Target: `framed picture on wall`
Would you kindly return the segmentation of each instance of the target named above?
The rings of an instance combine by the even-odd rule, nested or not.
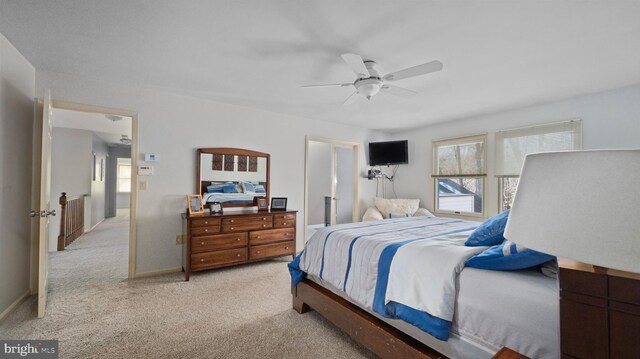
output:
[[[92,153],[93,159],[92,179],[93,181],[97,181],[99,179],[100,173],[99,163],[97,159],[96,153]]]

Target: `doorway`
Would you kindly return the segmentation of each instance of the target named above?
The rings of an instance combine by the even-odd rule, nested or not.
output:
[[[314,232],[321,228],[333,225],[354,222],[358,220],[359,210],[359,193],[358,182],[359,160],[359,143],[349,142],[325,138],[306,136],[305,188],[305,242],[311,237]]]
[[[84,203],[84,212],[81,216],[84,222],[82,230],[89,233],[99,224],[109,217],[108,208],[107,183],[117,186],[115,177],[111,181],[108,175],[115,175],[117,159],[112,153],[112,148],[119,147],[125,150],[130,161],[129,168],[136,168],[137,160],[132,154],[137,153],[137,116],[135,112],[53,100],[50,105],[53,131],[52,139],[68,149],[62,159],[67,166],[79,156],[77,160],[82,163],[82,171],[62,182],[65,186],[52,189],[50,197],[51,209],[57,209],[61,215],[60,197],[66,188],[73,188],[67,195],[83,198],[79,202]],[[135,276],[136,220],[136,172],[131,170],[128,177],[129,184],[128,203],[126,221],[117,224],[120,238],[125,240],[121,244],[124,248],[123,277],[131,279]],[[36,230],[32,240],[33,248],[38,248],[41,242],[46,242],[49,251],[33,251],[32,283],[38,283],[38,278],[49,271],[48,256],[58,248],[58,238],[64,229],[59,216],[49,217],[57,222],[47,233],[46,237],[38,236]],[[51,183],[46,180],[43,171],[36,171],[34,178],[34,188],[39,188],[41,183]],[[83,146],[75,147],[60,141],[81,133],[82,140],[76,137],[72,142]],[[115,131],[108,128],[121,121],[127,125],[120,124],[120,129]],[[71,117],[63,121],[59,121],[62,112]],[[95,123],[87,124],[92,120],[100,120]],[[44,315],[44,310],[39,312],[39,316]],[[111,166],[109,159],[115,160]],[[51,170],[56,171],[56,163]],[[39,198],[42,191],[36,193]],[[52,158],[48,159],[50,166]],[[54,147],[51,152],[57,151]]]

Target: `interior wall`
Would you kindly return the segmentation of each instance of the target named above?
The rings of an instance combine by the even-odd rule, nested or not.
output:
[[[308,225],[324,224],[325,198],[323,197],[332,195],[331,175],[332,171],[332,145],[328,143],[315,141],[309,141],[309,162],[308,197]],[[303,221],[298,222],[303,224]]]
[[[93,135],[90,131],[74,129],[54,127],[52,136],[51,171],[51,191],[50,198],[51,208],[56,210],[59,215],[50,217],[49,238],[49,250],[53,252],[57,251],[57,239],[60,229],[60,218],[61,208],[59,204],[59,198],[62,192],[66,192],[68,196],[85,195],[91,195],[91,189],[93,158],[92,157]]]
[[[604,92],[487,115],[459,120],[395,133],[391,139],[409,139],[409,165],[400,165],[395,181],[395,188],[399,197],[420,198],[422,207],[433,209],[434,204],[432,172],[432,144],[433,140],[488,132],[487,152],[488,156],[485,199],[487,205],[486,212],[488,216],[498,213],[498,180],[494,177],[495,149],[494,142],[495,132],[499,130],[580,118],[583,122],[583,149],[628,148],[640,148],[640,85]]]
[[[106,205],[106,178],[107,174],[108,146],[105,142],[96,135],[92,133],[92,153],[95,154],[96,163],[102,163],[102,171],[105,171],[103,176],[99,173],[97,174],[95,179],[91,181],[91,228],[93,228],[105,219]]]
[[[30,287],[31,239],[31,225],[33,220],[28,216],[32,202],[32,177],[34,121],[35,69],[13,46],[1,33],[0,36],[0,199],[0,319],[5,311],[21,297],[29,292]]]
[[[335,203],[336,209],[336,224],[350,223],[353,222],[353,198],[354,194],[353,179],[353,148],[335,147],[336,155],[336,191],[335,196],[337,199]]]
[[[359,127],[342,125],[221,103],[152,89],[118,85],[62,74],[38,71],[36,80],[38,89],[51,88],[53,98],[59,100],[136,111],[138,115],[139,147],[138,159],[140,163],[154,166],[154,176],[138,176],[138,182],[146,181],[147,189],[138,191],[136,273],[176,268],[181,265],[181,247],[175,244],[175,235],[182,233],[181,214],[185,209],[185,195],[195,193],[195,154],[198,147],[231,147],[242,148],[271,153],[271,195],[275,197],[288,197],[288,208],[297,209],[299,223],[303,223],[305,142],[305,136],[310,135],[360,143],[365,143],[382,135]],[[366,179],[361,178],[362,203],[370,203],[375,190]],[[155,153],[160,155],[161,161],[145,163],[143,153]],[[297,232],[298,248],[302,248],[304,238],[302,226],[298,226]],[[364,153],[360,153],[361,177],[366,173]],[[362,212],[367,207],[361,206]]]

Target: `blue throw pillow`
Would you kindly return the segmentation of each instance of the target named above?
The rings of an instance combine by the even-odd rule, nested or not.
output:
[[[506,239],[502,244],[496,245],[486,250],[479,254],[472,257],[465,262],[465,266],[482,269],[495,270],[515,270],[533,267],[556,258],[555,257],[539,252],[527,248],[516,244]]]
[[[251,193],[256,193],[253,184],[249,182],[242,182],[241,184],[244,193],[253,194]]]
[[[226,183],[223,189],[223,192],[226,193],[238,193],[238,191],[235,183]]]
[[[255,193],[266,193],[266,191],[263,185],[255,184],[254,185],[254,189]]]
[[[503,236],[510,210],[506,210],[499,214],[494,216],[483,222],[481,226],[475,229],[465,242],[465,246],[469,246],[473,247],[478,246],[491,246],[499,244],[503,242],[505,238]]]

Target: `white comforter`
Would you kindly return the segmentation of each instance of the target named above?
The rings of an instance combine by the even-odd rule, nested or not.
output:
[[[394,302],[450,322],[453,318],[456,293],[456,278],[464,266],[464,261],[488,247],[465,247],[464,242],[469,235],[480,223],[445,218],[411,217],[328,227],[315,233],[309,241],[299,259],[299,270],[314,275],[341,289],[356,303],[384,315],[385,308],[389,303]]]

